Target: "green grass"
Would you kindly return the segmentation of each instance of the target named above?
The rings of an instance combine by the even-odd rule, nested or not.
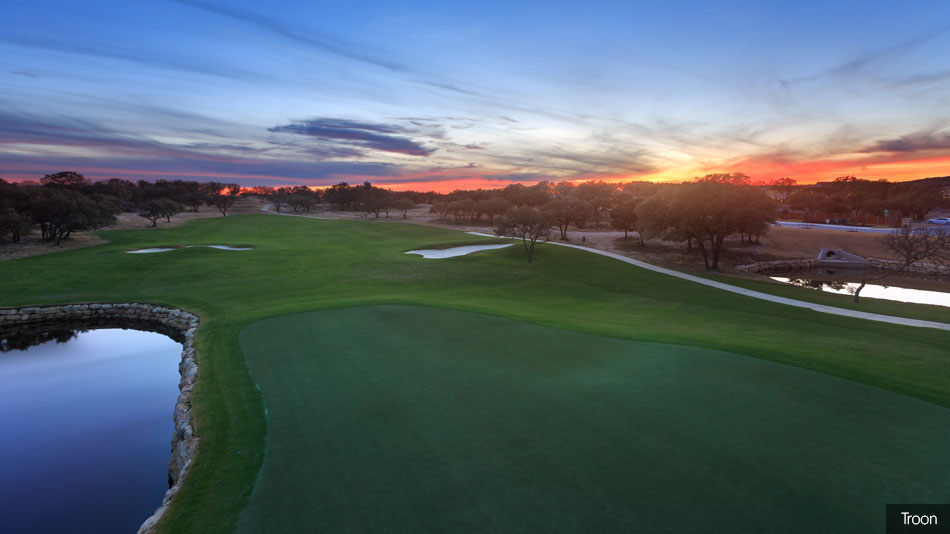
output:
[[[146,301],[188,308],[203,317],[198,339],[200,374],[195,394],[197,431],[202,438],[199,455],[174,505],[160,525],[164,532],[231,532],[252,491],[265,453],[266,427],[261,395],[249,374],[237,339],[240,331],[261,319],[296,312],[376,304],[404,304],[461,310],[602,336],[713,349],[803,367],[950,407],[950,333],[838,317],[751,299],[645,271],[615,260],[561,247],[540,246],[534,264],[528,264],[519,246],[450,259],[430,260],[402,253],[407,250],[474,241],[456,231],[414,225],[350,221],[322,221],[290,217],[249,215],[193,221],[177,228],[103,233],[109,245],[0,263],[0,306],[78,302]],[[240,243],[256,247],[249,252],[191,248],[156,254],[124,254],[122,250],[172,244],[213,244]]]
[[[746,532],[875,532],[884,524],[884,503],[941,502],[950,492],[950,458],[945,453],[950,434],[950,409],[887,391],[793,367],[712,350],[599,337],[474,314],[432,308],[376,306],[288,315],[256,322],[240,334],[252,377],[260,384],[269,412],[268,450],[258,484],[239,525],[239,532]]]

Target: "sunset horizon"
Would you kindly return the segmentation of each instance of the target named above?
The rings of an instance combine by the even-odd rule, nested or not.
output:
[[[949,76],[938,52],[950,46],[946,4],[924,2],[906,6],[837,3],[833,5],[700,5],[626,6],[613,3],[463,7],[437,4],[333,6],[288,3],[263,9],[252,3],[179,0],[144,6],[97,4],[78,6],[60,2],[12,3],[7,15],[17,23],[0,30],[0,177],[8,181],[38,180],[47,174],[68,170],[96,179],[225,181],[247,186],[321,186],[368,181],[389,188],[446,191],[549,181],[681,181],[711,173],[743,173],[763,183],[785,176],[805,185],[842,176],[899,181],[950,175],[950,119],[939,111],[950,101]]]

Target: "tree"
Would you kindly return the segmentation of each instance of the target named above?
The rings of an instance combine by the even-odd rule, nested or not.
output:
[[[180,182],[176,195],[175,200],[180,203],[188,207],[191,211],[196,213],[200,211],[200,206],[207,202],[207,194],[202,188],[201,184],[197,182]]]
[[[47,241],[55,241],[57,247],[63,239],[68,239],[73,231],[82,230],[93,230],[115,222],[118,209],[107,205],[98,206],[91,200],[71,190],[65,189],[48,189],[38,192],[31,206],[31,214],[33,219],[40,227],[43,239]]]
[[[9,184],[0,178],[0,234],[7,234],[13,243],[19,242],[22,235],[27,233],[33,228],[33,222],[30,213],[30,205],[28,193],[15,184]]]
[[[922,183],[909,183],[907,184],[895,184],[885,200],[891,209],[895,209],[918,220],[923,219],[929,211],[947,204],[943,197],[941,188],[938,184]]]
[[[770,224],[775,222],[778,210],[777,202],[753,187],[741,187],[737,192],[738,197],[735,202],[739,205],[734,213],[736,225],[736,229],[740,234],[740,238],[744,243],[747,236],[749,244],[754,239],[757,244],[761,236],[766,234],[770,228]]]
[[[501,197],[493,197],[480,202],[480,210],[487,216],[489,225],[494,225],[495,218],[508,212],[513,206],[509,201]]]
[[[378,220],[381,211],[387,210],[391,202],[391,191],[373,186],[368,182],[359,187],[359,201],[365,213],[373,213]]]
[[[638,231],[640,246],[644,246],[643,230],[639,228],[639,221],[637,209],[642,200],[631,196],[627,196],[611,211],[611,222],[614,229],[620,230],[624,230],[624,241],[628,238],[628,231]]]
[[[501,197],[508,201],[515,206],[540,206],[548,202],[552,198],[551,185],[548,181],[542,181],[533,186],[526,186],[522,184],[511,184],[505,187],[500,193]]]
[[[496,235],[518,237],[522,239],[528,262],[532,263],[534,249],[538,240],[542,239],[542,243],[547,241],[550,237],[551,222],[541,211],[533,207],[524,206],[511,209],[504,217],[500,217],[495,231]]]
[[[63,189],[70,189],[77,190],[89,183],[82,174],[70,171],[64,171],[46,175],[41,179],[42,186]]]
[[[462,220],[466,220],[470,222],[476,222],[480,217],[480,213],[478,212],[477,203],[473,200],[467,197],[466,199],[460,200],[458,204],[457,221],[455,222],[462,222]]]
[[[581,200],[587,201],[592,207],[591,215],[594,220],[595,228],[599,228],[601,220],[609,217],[611,212],[617,201],[618,196],[617,185],[598,181],[589,181],[578,185],[571,196]]]
[[[577,226],[581,225],[593,214],[594,210],[593,206],[588,201],[580,199],[575,195],[569,195],[567,196],[560,196],[547,203],[542,208],[543,213],[552,224],[558,228],[561,240],[567,240],[567,229],[572,224]]]
[[[151,200],[146,202],[140,207],[138,215],[152,222],[152,227],[157,227],[157,221],[164,216],[163,208],[159,200]]]
[[[329,203],[339,205],[339,210],[344,211],[349,207],[354,207],[358,205],[360,201],[360,192],[358,187],[351,186],[346,182],[342,182],[326,189],[324,193],[324,200]]]
[[[214,206],[226,217],[228,210],[233,206],[241,192],[241,187],[236,184],[223,184],[215,182],[210,182],[205,185],[205,190],[208,195],[206,203]]]
[[[707,270],[717,270],[724,241],[729,236],[744,229],[774,221],[774,212],[759,208],[759,196],[765,197],[764,192],[745,186],[741,186],[722,181],[704,180],[664,189],[643,201],[637,212],[638,217],[642,218],[644,226],[678,240],[696,241],[703,256],[704,265]]]
[[[743,185],[751,185],[751,179],[749,176],[742,173],[720,173],[718,174],[708,174],[702,177],[698,177],[693,180],[697,183],[713,183],[720,184]]]
[[[166,222],[170,222],[171,217],[183,212],[186,207],[184,204],[167,198],[163,198],[158,201],[161,207],[161,215],[166,218]]]
[[[862,279],[853,296],[853,302],[858,303],[860,293],[868,282],[879,280],[892,276],[907,272],[918,262],[927,262],[940,265],[947,265],[950,261],[950,229],[926,228],[914,228],[908,225],[902,227],[891,233],[880,236],[875,240],[897,258],[900,266],[896,269],[891,269],[880,275]]]
[[[429,213],[435,213],[439,221],[443,221],[447,218],[449,211],[449,203],[440,201],[435,201],[430,205]]]
[[[315,201],[312,196],[301,193],[294,193],[286,196],[286,203],[293,209],[294,213],[298,213],[302,211],[309,213],[312,209],[315,203]],[[279,214],[279,207],[278,212]]]
[[[410,199],[406,197],[401,197],[394,200],[392,204],[392,207],[397,210],[402,212],[403,216],[403,219],[407,219],[407,214],[409,210],[415,209],[416,203]]]
[[[786,200],[790,197],[797,187],[797,181],[788,177],[782,177],[773,181],[771,185],[774,190],[776,191],[775,200],[781,204],[784,204]]]

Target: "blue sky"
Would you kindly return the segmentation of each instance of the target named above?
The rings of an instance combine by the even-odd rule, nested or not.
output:
[[[2,1],[5,23],[0,29],[0,176],[29,179],[68,168],[96,177],[225,179],[245,184],[325,184],[366,179],[395,187],[437,188],[496,186],[515,181],[601,179],[679,180],[710,172],[745,172],[763,181],[785,175],[807,182],[848,174],[899,179],[950,174],[950,64],[950,5],[945,2],[583,2],[456,3],[437,2],[253,2],[202,0],[138,2]]]

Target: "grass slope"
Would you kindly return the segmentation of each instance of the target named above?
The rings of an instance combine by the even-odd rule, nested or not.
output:
[[[826,315],[750,299],[649,272],[610,259],[560,247],[540,246],[535,263],[528,264],[518,246],[446,260],[426,260],[403,251],[468,243],[474,239],[450,230],[412,225],[348,221],[325,221],[263,215],[245,215],[195,221],[172,229],[106,232],[109,245],[0,263],[0,306],[81,302],[146,301],[188,308],[203,317],[197,345],[201,370],[195,393],[197,431],[202,437],[199,456],[174,505],[160,525],[165,532],[232,532],[250,494],[264,455],[266,430],[260,393],[249,376],[238,342],[238,332],[259,319],[296,312],[370,304],[409,304],[462,310],[615,338],[695,346],[746,355],[819,371],[950,406],[950,334],[935,330],[910,328]],[[247,244],[256,248],[242,253],[194,247],[157,254],[124,254],[122,250],[174,244]]]
[[[267,319],[244,329],[240,339],[253,376],[260,385],[269,411],[269,445],[261,476],[238,532],[802,532],[871,533],[884,525],[884,503],[942,501],[950,492],[950,460],[944,452],[950,436],[950,410],[909,397],[793,367],[706,349],[611,339],[455,311],[397,306],[329,310]]]

